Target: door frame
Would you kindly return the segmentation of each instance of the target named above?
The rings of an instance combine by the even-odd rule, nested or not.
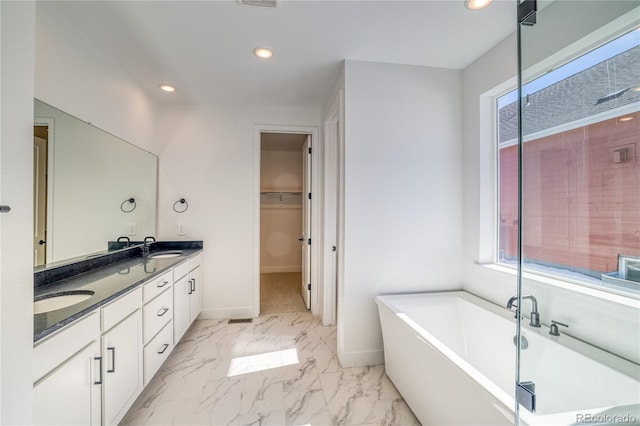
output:
[[[343,188],[344,176],[344,140],[343,93],[341,89],[332,101],[324,119],[323,148],[323,220],[322,271],[321,316],[323,325],[328,326],[337,324],[338,305],[340,298],[338,294],[342,287],[342,261],[343,257],[341,247],[343,247],[344,233],[343,225],[344,219],[343,209],[344,203],[344,192]],[[335,244],[337,252],[332,252]]]
[[[34,126],[48,126],[47,147],[47,197],[46,204],[47,208],[46,217],[46,259],[48,263],[53,261],[54,238],[53,225],[54,216],[53,213],[54,186],[54,178],[55,138],[55,120],[51,117],[34,117]]]
[[[311,212],[311,297],[311,310],[314,315],[318,315],[320,311],[319,298],[319,283],[321,235],[320,218],[321,208],[321,187],[320,182],[321,152],[318,126],[304,126],[258,124],[254,126],[254,235],[253,260],[254,276],[253,314],[254,318],[260,315],[260,218],[261,134],[266,133],[282,133],[310,135],[312,151],[311,160],[311,191],[312,195]]]

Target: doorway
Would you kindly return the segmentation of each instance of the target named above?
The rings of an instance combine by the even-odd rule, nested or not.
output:
[[[34,142],[33,171],[34,175],[33,179],[34,201],[34,266],[44,265],[47,261],[46,238],[47,231],[46,227],[47,221],[47,189],[49,129],[47,125],[34,125]]]
[[[292,133],[260,132],[260,313],[264,314],[294,312],[301,312],[311,309],[311,135],[307,133]]]

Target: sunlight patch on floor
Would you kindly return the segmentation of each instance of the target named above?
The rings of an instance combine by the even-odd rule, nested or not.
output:
[[[299,363],[298,353],[296,348],[280,350],[240,357],[232,358],[227,373],[227,377],[231,377],[261,371],[297,364]]]

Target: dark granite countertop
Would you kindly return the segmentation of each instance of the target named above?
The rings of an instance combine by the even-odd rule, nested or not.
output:
[[[122,258],[122,254],[114,257],[114,261],[97,267],[91,270],[78,273],[79,269],[76,265],[72,264],[65,266],[69,273],[66,278],[63,270],[55,274],[55,279],[51,282],[35,279],[39,283],[34,290],[34,299],[38,300],[47,295],[77,291],[94,291],[93,295],[86,300],[64,308],[34,315],[34,343],[65,326],[81,318],[96,309],[108,303],[119,296],[149,280],[160,275],[198,253],[202,251],[202,241],[198,244],[160,243],[152,249],[151,254],[158,251],[179,249],[182,253],[179,257],[159,258],[143,257],[140,249],[132,250],[129,257]]]

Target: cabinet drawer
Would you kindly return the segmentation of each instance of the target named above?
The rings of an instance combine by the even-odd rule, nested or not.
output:
[[[178,281],[181,278],[189,273],[190,269],[190,262],[189,260],[185,260],[184,262],[174,267],[173,272],[173,276],[174,282]]]
[[[189,260],[190,265],[189,270],[192,270],[196,268],[201,265],[202,261],[202,253],[199,254]]]
[[[146,346],[144,350],[144,385],[146,386],[172,351],[173,349],[173,325],[170,321]]]
[[[105,332],[124,319],[133,312],[142,306],[142,288],[138,287],[110,303],[101,309],[102,315],[102,331]]]
[[[144,284],[143,289],[143,303],[146,303],[150,301],[165,290],[170,287],[173,281],[172,271],[167,271],[166,273]]]
[[[143,307],[144,340],[145,344],[151,340],[158,332],[165,325],[173,318],[173,293],[170,286],[166,291]]]
[[[100,317],[97,311],[91,313],[82,319],[65,327],[53,335],[46,338],[37,344],[34,348],[33,371],[33,381],[35,382],[49,372],[86,346],[93,340],[98,340],[100,335]]]

